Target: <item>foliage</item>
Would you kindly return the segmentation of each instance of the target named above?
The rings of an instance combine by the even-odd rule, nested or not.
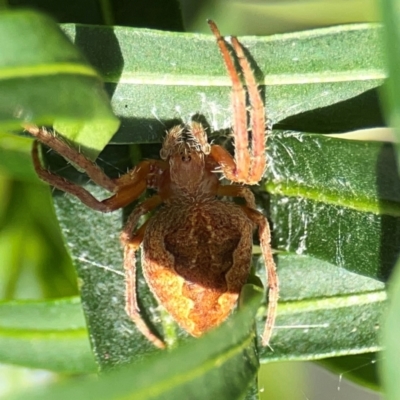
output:
[[[218,392],[218,398],[233,398],[228,388],[241,395],[254,378],[258,361],[305,360],[378,351],[381,347],[378,340],[380,320],[387,304],[384,282],[388,279],[396,261],[399,246],[398,225],[400,192],[394,145],[381,142],[352,141],[324,136],[319,134],[383,125],[377,101],[377,90],[385,76],[381,43],[382,29],[377,25],[359,24],[267,37],[241,39],[252,58],[274,128],[268,143],[269,163],[265,183],[257,189],[259,204],[269,215],[273,224],[281,291],[277,328],[272,340],[273,349],[256,349],[251,328],[259,300],[256,289],[251,285],[240,311],[226,325],[198,340],[188,339],[157,306],[141,279],[140,296],[145,315],[176,349],[161,355],[139,335],[124,313],[122,262],[118,234],[125,216],[122,212],[104,216],[88,209],[69,196],[55,192],[55,207],[65,241],[77,269],[84,310],[96,363],[103,372],[129,362],[131,370],[114,371],[99,381],[65,386],[48,393],[49,398],[56,393],[85,393],[103,397],[135,395],[139,398],[157,398],[160,392],[176,397],[183,390],[189,390],[205,399]],[[61,28],[102,76],[114,112],[121,121],[121,127],[99,158],[110,174],[119,174],[132,164],[132,145],[145,144],[134,148],[134,158],[156,156],[164,130],[178,120],[189,121],[194,114],[202,114],[217,138],[226,135],[230,126],[229,85],[213,36],[89,25],[66,24]],[[0,130],[16,130],[22,120],[43,123],[76,118],[76,126],[90,126],[94,118],[106,116],[114,126],[97,75],[60,34],[54,23],[37,24],[34,31],[41,53],[31,46],[23,52],[11,47],[10,53],[20,55],[12,59],[0,56],[0,84],[12,94],[13,103],[3,95],[0,99]],[[67,372],[92,372],[94,367],[83,331],[83,322],[77,299],[34,303],[1,303],[0,347],[8,350],[0,354],[0,361]],[[30,12],[11,12],[0,15],[0,30],[5,20],[8,33],[16,37],[44,17]],[[0,166],[28,180],[34,179],[25,157],[26,151],[11,151],[2,146]],[[101,141],[94,135],[71,136],[93,155],[113,132],[110,127]],[[47,161],[52,168],[79,182],[87,181],[51,153]],[[38,40],[53,36],[58,38],[56,44],[43,47]],[[27,140],[2,133],[3,143]],[[255,254],[256,272],[263,277],[262,260]],[[357,379],[375,387],[375,379],[358,374]],[[262,306],[257,315],[257,325],[262,326],[264,316]],[[61,70],[67,60],[73,60],[73,68]],[[106,195],[88,183],[90,190],[100,196]],[[21,163],[13,163],[13,154],[21,154]],[[20,99],[23,112],[15,114]],[[45,205],[44,212],[52,213],[51,205]],[[163,368],[170,366],[167,381]],[[56,357],[54,349],[66,349]],[[147,388],[139,397],[140,385]]]

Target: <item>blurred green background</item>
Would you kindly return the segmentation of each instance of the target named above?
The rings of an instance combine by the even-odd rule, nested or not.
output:
[[[171,1],[155,0],[141,1],[73,0],[66,2],[47,0],[16,0],[12,1],[0,1],[0,9],[28,6],[49,13],[61,23],[111,24],[179,31],[208,32],[205,18],[211,18],[218,22],[222,34],[249,35],[266,35],[355,22],[379,21],[378,4],[373,0],[258,1],[201,1],[191,0]],[[2,300],[54,298],[76,295],[78,291],[73,268],[64,246],[54,214],[48,215],[51,208],[50,189],[36,178],[30,160],[31,139],[0,133],[0,295]],[[263,366],[260,374],[261,382],[260,386],[265,388],[261,398],[314,399],[316,389],[311,390],[312,381],[310,369],[302,363],[273,364]],[[53,375],[4,366],[0,368],[0,397],[22,386],[48,380],[59,379]],[[356,399],[357,393],[350,391],[348,395],[339,375],[332,375],[331,381],[337,395],[325,398]],[[360,398],[378,398],[363,392]],[[366,358],[365,365],[369,366],[374,360]],[[290,387],[284,382],[291,382]]]

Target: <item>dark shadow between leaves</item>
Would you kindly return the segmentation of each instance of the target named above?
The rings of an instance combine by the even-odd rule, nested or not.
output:
[[[399,256],[400,252],[400,217],[388,214],[388,209],[395,207],[400,210],[400,182],[398,160],[395,145],[392,143],[384,143],[378,158],[376,168],[377,174],[377,179],[376,183],[380,204],[380,208],[382,212],[381,219],[380,263],[379,278],[386,282],[389,278]]]
[[[167,2],[164,0],[148,0],[147,2],[124,0],[116,2],[111,2],[111,5],[114,17],[114,23],[118,25],[134,27],[141,27],[145,28],[183,32],[184,30],[179,1],[175,0],[170,0]]]
[[[336,103],[332,105],[301,113],[287,118],[275,124],[273,129],[292,130],[303,132],[328,133],[339,133],[362,129],[381,127],[386,126],[383,116],[379,100],[378,93],[379,88],[374,88],[347,100]]]
[[[117,81],[119,80],[124,68],[124,62],[122,53],[119,42],[112,27],[100,29],[96,26],[92,26],[76,25],[75,45],[80,49],[90,63],[103,77]],[[114,90],[108,91],[111,99],[114,92]],[[98,50],[99,46],[101,47],[101,51]],[[107,53],[107,57],[103,56]]]

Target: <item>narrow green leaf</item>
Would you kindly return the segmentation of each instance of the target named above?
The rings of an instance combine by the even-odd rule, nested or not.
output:
[[[385,85],[382,97],[385,103],[385,113],[390,126],[394,127],[398,138],[400,137],[400,101],[399,97],[400,85],[400,75],[398,69],[400,58],[400,33],[398,25],[399,11],[397,1],[387,0],[381,0],[382,15],[385,23],[384,37],[385,35],[385,44],[384,48],[387,52],[383,54],[383,59],[386,61],[387,69],[390,73],[387,84]]]
[[[395,400],[399,398],[400,394],[400,390],[398,382],[398,377],[400,354],[400,347],[398,337],[400,329],[400,263],[398,263],[394,274],[391,280],[391,285],[389,295],[390,303],[388,311],[385,316],[384,327],[382,338],[382,342],[385,347],[380,358],[380,369],[382,382],[386,395],[389,400]]]
[[[281,294],[275,331],[271,341],[272,351],[268,348],[260,349],[260,357],[263,362],[289,360],[312,360],[330,357],[376,351],[380,349],[378,338],[381,317],[386,307],[386,295],[383,284],[372,279],[360,276],[328,263],[310,257],[280,254],[277,259],[281,290]],[[263,326],[265,310],[260,310],[258,322],[260,332]]]
[[[398,260],[396,269],[389,282],[389,308],[384,321],[384,328],[382,334],[382,343],[384,347],[380,360],[380,365],[381,379],[385,390],[385,394],[388,400],[395,400],[400,398],[400,386],[398,380],[398,373],[400,365],[400,347],[398,337],[400,326],[400,264]],[[385,113],[390,125],[393,126],[398,139],[400,136],[400,75],[398,67],[400,60],[400,32],[399,25],[400,11],[398,1],[388,0],[382,0],[381,5],[382,13],[385,24],[385,38],[386,60],[390,77],[385,88],[383,99],[386,103]],[[399,150],[397,147],[397,160],[399,160]],[[399,170],[397,162],[397,170]]]
[[[57,24],[48,17],[31,11],[5,11],[0,16],[0,130],[22,130],[22,123],[54,126],[58,131],[87,150],[91,156],[96,156],[107,143],[119,125],[110,108],[109,102],[98,74],[86,61],[60,30]]]
[[[231,128],[230,83],[213,36],[155,31],[122,27],[108,27],[76,25],[64,25],[63,29],[102,76],[112,100],[112,108],[123,124],[114,139],[114,143],[152,142],[159,141],[172,120],[181,119],[186,122],[196,113],[203,114],[214,131]],[[373,89],[380,85],[385,75],[383,68],[379,25],[360,24],[335,27],[294,34],[277,35],[266,38],[240,38],[252,56],[259,82],[265,84],[263,91],[266,100],[268,117],[275,122],[283,121],[284,127],[319,131],[315,122],[323,120],[323,132],[341,131],[359,127],[363,124],[374,126],[382,124]],[[86,138],[69,136],[84,146],[99,149],[105,140],[98,141],[100,132],[107,124],[109,113],[98,101],[104,101],[100,86],[88,88],[95,78],[84,73],[62,72],[68,65],[60,61],[55,70],[51,63],[44,66],[52,70],[45,75],[45,81],[39,75],[23,82],[26,86],[16,90],[13,79],[9,90],[14,100],[7,104],[6,116],[0,117],[7,122],[10,113],[45,124],[50,124],[57,119],[55,127],[66,134],[63,124],[67,114],[69,126],[80,132]],[[347,101],[346,107],[330,108],[331,104]],[[79,60],[70,68],[89,68]],[[100,118],[91,124],[85,125],[86,117]],[[16,106],[11,110],[9,104],[23,105],[21,113],[16,111]],[[360,113],[360,105],[369,112]],[[54,93],[61,93],[54,102]],[[39,56],[35,63],[43,64]],[[20,95],[27,99],[21,103]],[[297,117],[305,113],[306,119]],[[348,52],[349,46],[355,50]],[[18,35],[21,29],[17,24]],[[12,123],[15,128],[15,116]]]
[[[164,32],[124,27],[108,27],[65,25],[64,30],[102,75],[112,99],[113,110],[123,123],[119,131],[113,139],[113,143],[150,142],[159,141],[172,120],[181,119],[186,122],[196,113],[203,114],[214,131],[231,127],[230,91],[231,85],[213,36],[196,34]],[[250,53],[260,83],[266,85],[263,91],[266,101],[268,117],[276,123],[285,119],[285,127],[296,129],[295,122],[286,119],[313,109],[313,113],[298,129],[322,132],[316,129],[316,120],[325,132],[339,131],[360,126],[367,116],[370,126],[380,125],[381,121],[376,100],[369,91],[382,84],[385,75],[380,44],[381,29],[378,25],[368,24],[339,26],[292,34],[276,35],[269,37],[245,37],[240,39]],[[328,106],[351,99],[350,103],[336,111]]]
[[[81,308],[80,302],[78,298],[49,301],[24,301],[20,300],[0,303],[0,362],[13,364],[40,369],[46,369],[58,372],[69,373],[82,373],[95,372],[96,369],[90,349],[88,340],[86,327]]]
[[[183,398],[198,399],[216,398],[228,400],[242,398],[248,386],[254,378],[258,368],[258,361],[255,350],[253,330],[253,319],[261,298],[261,291],[252,285],[246,285],[243,289],[247,300],[238,313],[227,323],[198,340],[194,340],[170,352],[166,351],[118,371],[103,375],[97,382],[86,382],[59,385],[43,390],[33,391],[11,398],[38,399],[44,400],[57,398],[61,400],[81,397],[101,399],[135,399],[139,400],[160,399],[179,399]]]
[[[311,255],[360,274],[383,280],[387,279],[396,261],[400,244],[400,184],[397,172],[395,146],[389,143],[343,140],[320,135],[302,134],[295,132],[275,132],[269,143],[269,168],[267,174],[266,191],[272,194],[270,213],[274,226],[274,247],[282,250]]]

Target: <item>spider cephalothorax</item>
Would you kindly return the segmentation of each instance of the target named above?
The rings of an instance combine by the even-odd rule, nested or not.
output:
[[[33,158],[35,169],[40,177],[54,186],[76,196],[89,207],[104,212],[110,212],[125,206],[135,200],[150,187],[157,192],[139,204],[131,213],[122,231],[121,240],[124,250],[124,263],[126,287],[126,311],[142,334],[158,347],[165,347],[164,342],[151,331],[141,316],[136,296],[136,257],[138,249],[142,247],[142,268],[148,284],[157,299],[168,311],[180,326],[194,336],[198,336],[224,321],[236,304],[241,289],[248,277],[251,260],[253,231],[257,228],[268,277],[269,297],[267,318],[263,335],[263,344],[268,345],[275,321],[278,297],[278,282],[270,244],[270,233],[267,219],[255,209],[254,194],[242,184],[255,184],[259,182],[265,169],[265,123],[264,106],[250,65],[238,40],[232,36],[231,44],[246,83],[250,106],[249,110],[251,131],[249,136],[247,119],[246,94],[225,42],[214,23],[208,21],[216,39],[232,82],[233,137],[235,146],[234,158],[223,146],[208,143],[205,131],[201,124],[193,122],[189,125],[177,125],[167,132],[160,154],[161,160],[144,160],[126,174],[112,180],[96,165],[47,130],[26,124],[25,129],[38,139],[58,152],[84,170],[94,182],[113,193],[109,198],[99,201],[83,188],[68,181],[44,169],[40,163],[37,142],[33,147]],[[226,197],[241,197],[246,202],[243,206],[221,199]],[[142,216],[154,210],[154,215],[138,228],[138,223]],[[221,175],[235,184],[223,185],[220,179]]]
[[[217,185],[218,187],[218,178],[213,171],[218,165],[209,156],[211,150],[211,146],[207,141],[207,136],[201,124],[192,121],[192,124],[187,126],[183,125],[176,126],[167,132],[162,148],[160,152],[160,157],[168,163],[168,173],[164,184],[172,197],[183,196],[203,198],[204,197],[215,196]]]

